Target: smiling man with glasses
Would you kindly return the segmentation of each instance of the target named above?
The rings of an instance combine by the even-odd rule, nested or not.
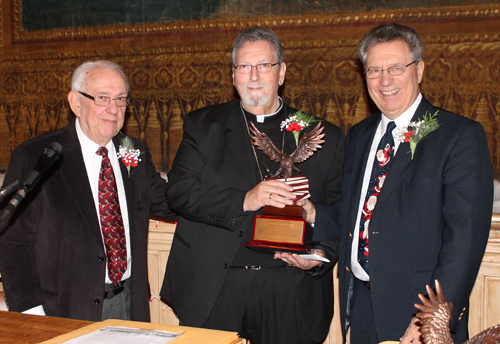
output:
[[[143,141],[119,133],[123,126],[128,98],[129,85],[123,69],[113,61],[86,61],[74,71],[72,81],[72,89],[68,94],[68,102],[76,118],[65,127],[25,142],[14,150],[5,179],[6,185],[30,172],[45,147],[52,142],[58,142],[62,147],[61,157],[47,170],[34,190],[29,193],[19,207],[7,230],[0,235],[0,269],[7,302],[11,311],[95,321],[115,319],[150,321],[147,258],[147,241],[150,215],[176,220],[176,216],[169,210],[166,200],[166,183],[155,169],[149,149]],[[119,155],[125,138],[140,151],[136,166],[129,169]]]
[[[419,35],[410,27],[394,23],[376,26],[361,39],[358,48],[359,57],[363,65],[369,95],[380,111],[352,127],[348,132],[343,177],[342,201],[333,205],[308,204],[306,220],[315,223],[316,239],[340,240],[339,264],[341,320],[344,340],[350,326],[350,344],[374,344],[385,341],[400,341],[416,311],[413,305],[419,301],[417,294],[426,294],[425,285],[434,285],[434,280],[438,279],[447,297],[454,305],[450,327],[455,343],[462,343],[468,339],[468,300],[478,271],[488,238],[491,220],[493,180],[491,163],[485,131],[479,123],[432,105],[419,91],[424,72],[423,44]],[[400,343],[422,343],[416,326],[412,326]],[[417,139],[424,129],[428,133]]]
[[[268,169],[275,172],[280,165],[254,146],[249,136],[248,126],[252,123],[288,155],[296,149],[294,134],[281,128],[281,123],[296,111],[280,98],[278,92],[285,79],[286,68],[283,49],[277,35],[269,29],[257,27],[244,30],[236,39],[233,48],[231,65],[233,84],[240,98],[223,104],[202,108],[186,115],[184,119],[184,136],[169,175],[169,188],[167,194],[170,204],[180,216],[167,266],[161,296],[172,304],[183,325],[235,331],[255,344],[302,344],[322,342],[327,335],[333,313],[333,282],[332,270],[337,254],[337,244],[333,242],[314,243],[314,253],[328,258],[330,262],[322,265],[316,260],[308,260],[296,255],[255,252],[244,245],[252,239],[254,219],[268,205],[281,208],[292,203],[291,199],[295,198],[292,188],[278,180],[263,181]],[[320,202],[332,202],[340,198],[344,135],[341,129],[323,120],[325,142],[319,151],[298,166],[309,180],[309,191],[313,200]],[[302,130],[302,135],[313,130],[312,126]]]

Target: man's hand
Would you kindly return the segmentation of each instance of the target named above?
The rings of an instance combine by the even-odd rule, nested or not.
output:
[[[268,181],[263,181],[256,186],[251,190],[247,192],[243,206],[244,211],[256,211],[265,206],[271,206],[279,208],[283,208],[287,205],[293,205],[293,200],[296,196],[293,192],[293,188],[283,182],[276,180],[270,180]]]
[[[301,257],[297,254],[288,252],[276,252],[273,259],[280,259],[291,267],[295,267],[304,270],[308,270],[313,268],[317,266],[322,263],[321,261],[305,259]],[[314,249],[309,253],[325,257],[324,251],[318,249]]]
[[[420,325],[421,327],[420,321],[418,318],[414,317],[411,321],[409,326],[404,335],[400,340],[400,344],[423,344],[421,335],[420,330]]]
[[[302,200],[296,202],[297,206],[302,206],[302,216],[306,222],[311,223],[315,223],[316,210],[313,203],[307,199]]]

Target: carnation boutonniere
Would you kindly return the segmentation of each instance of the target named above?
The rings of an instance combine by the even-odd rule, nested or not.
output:
[[[298,145],[300,132],[309,126],[313,123],[321,121],[321,119],[317,119],[313,116],[306,113],[300,110],[295,113],[291,115],[280,124],[281,130],[285,129],[293,133],[297,147]]]
[[[140,151],[139,149],[135,149],[133,139],[128,136],[124,136],[121,141],[119,148],[118,156],[126,167],[128,172],[128,176],[130,177],[130,171],[131,167],[136,167],[141,160],[139,156],[145,153]]]
[[[438,114],[439,110],[432,115],[426,112],[426,113],[422,119],[415,122],[410,122],[407,126],[402,128],[395,134],[396,140],[400,140],[400,142],[410,142],[411,154],[412,154],[411,159],[413,159],[414,154],[417,144],[426,136],[433,131],[437,129],[440,125],[437,121],[436,115]]]

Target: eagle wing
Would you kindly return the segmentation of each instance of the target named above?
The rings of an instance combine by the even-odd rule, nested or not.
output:
[[[453,342],[450,334],[449,325],[453,308],[453,304],[445,301],[445,298],[441,287],[437,279],[436,282],[436,293],[428,286],[426,286],[428,297],[427,298],[421,294],[418,295],[423,305],[415,304],[415,307],[421,311],[415,315],[420,319],[422,325],[421,330],[423,342],[427,344],[453,344]]]
[[[258,147],[258,149],[262,150],[265,155],[269,157],[272,161],[281,162],[283,153],[275,146],[270,138],[266,134],[259,131],[251,121],[249,129],[250,133],[250,137],[253,141],[252,142],[253,145]]]
[[[323,133],[324,127],[321,126],[321,122],[319,122],[313,130],[309,133],[305,133],[299,142],[297,149],[290,155],[293,159],[293,163],[300,163],[304,161],[314,154],[314,152],[321,148],[321,144],[325,142],[322,138],[326,135]]]

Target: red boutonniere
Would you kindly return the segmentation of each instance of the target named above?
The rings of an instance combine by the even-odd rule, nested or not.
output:
[[[426,112],[422,120],[418,120],[417,122],[410,122],[407,126],[402,128],[398,130],[395,136],[396,140],[400,140],[400,142],[409,142],[412,154],[411,159],[413,159],[414,154],[417,144],[426,136],[431,132],[437,129],[440,125],[437,121],[436,115],[438,114],[439,110],[432,115]]]
[[[293,133],[297,145],[298,147],[299,136],[301,131],[309,126],[313,123],[322,121],[313,117],[313,116],[303,112],[301,109],[294,114],[290,115],[287,119],[281,122],[280,126],[282,132],[284,128],[285,129]]]
[[[132,138],[128,136],[124,136],[119,147],[118,158],[120,158],[126,167],[128,172],[128,176],[130,177],[130,171],[131,167],[136,167],[141,160],[139,156],[145,153],[140,151],[139,149],[135,149],[134,144]]]

